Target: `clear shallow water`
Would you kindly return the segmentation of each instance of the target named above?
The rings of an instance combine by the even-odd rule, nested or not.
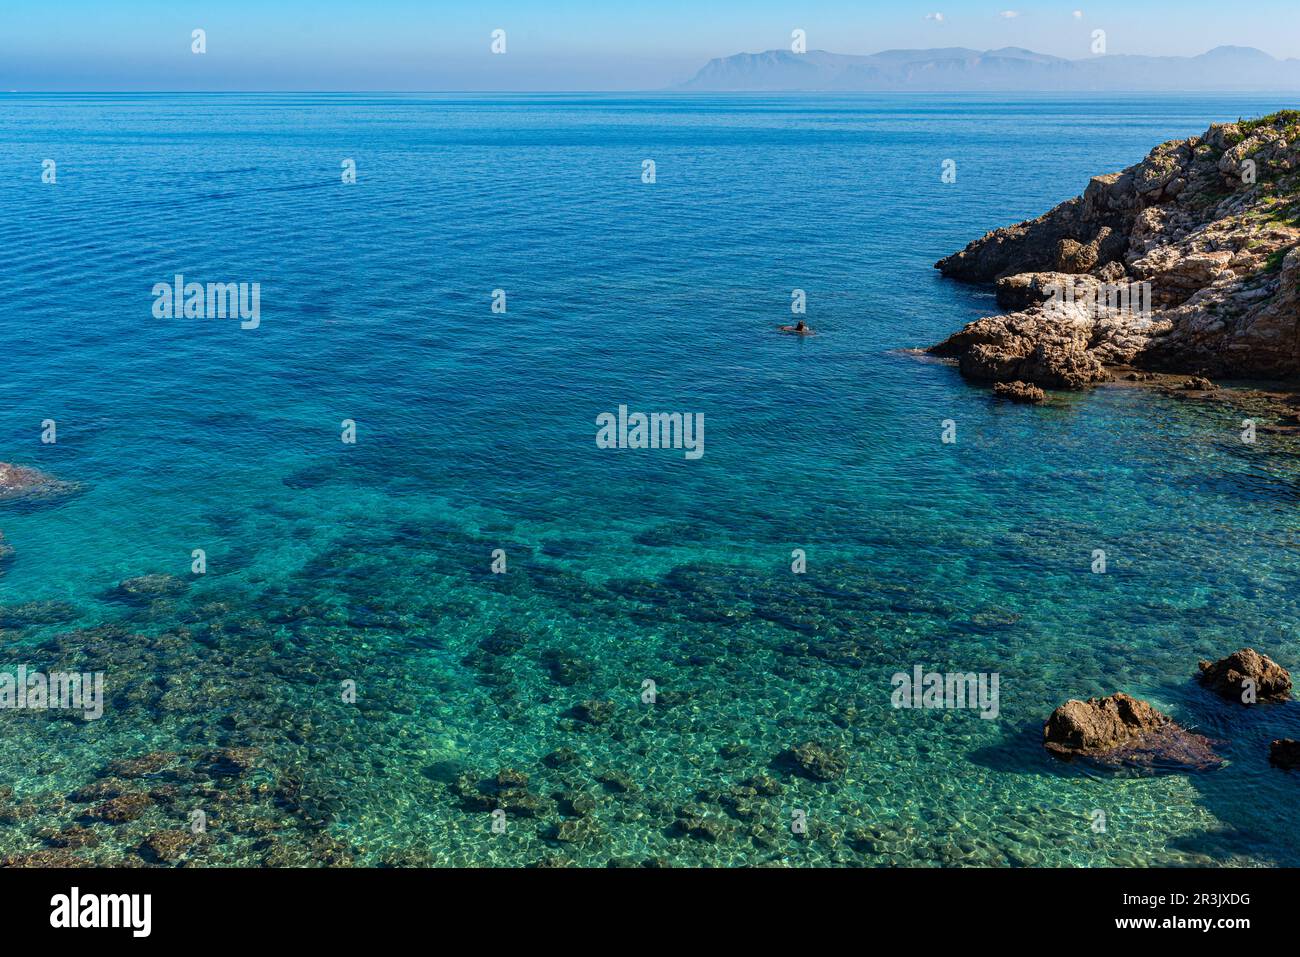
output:
[[[6,611],[5,663],[105,669],[111,700],[103,720],[84,724],[37,713],[0,712],[0,781],[15,791],[0,813],[0,852],[34,851],[96,805],[78,794],[113,760],[165,750],[157,771],[114,785],[150,798],[134,821],[89,824],[100,843],[75,853],[105,864],[151,858],[139,844],[203,808],[214,824],[184,859],[195,864],[665,862],[680,864],[1300,864],[1300,840],[1289,823],[1300,782],[1267,766],[1267,741],[1300,731],[1296,705],[1246,711],[1211,700],[1190,681],[1197,663],[1251,643],[1293,669],[1299,663],[1295,449],[1271,437],[1243,447],[1232,415],[1117,386],[1027,409],[998,404],[946,367],[901,355],[994,308],[990,293],[942,281],[930,264],[993,227],[1036,215],[1166,139],[1289,104],[1267,97],[471,97],[467,96],[0,96],[0,459],[42,467],[87,489],[57,506],[0,509],[0,527],[17,556],[0,577],[0,605],[61,601],[65,620],[45,625]],[[1209,774],[1115,778],[1056,763],[1040,749],[1041,721],[1063,699],[1130,691],[1223,741],[1228,766]],[[889,676],[913,667],[1000,673],[1001,713],[894,711]],[[594,417],[618,407],[705,414],[705,455],[597,449]],[[152,287],[179,272],[191,280],[261,282],[262,323],[152,318]],[[455,779],[526,772],[535,815],[512,814],[503,836]],[[118,581],[146,573],[188,576],[191,549],[206,549],[210,570],[179,595],[148,606],[113,600]],[[790,776],[773,759],[806,739],[844,750],[849,770],[833,783]],[[814,339],[780,337],[793,287],[807,290]],[[208,751],[255,747],[246,773],[213,773]],[[608,723],[575,721],[570,709],[587,699],[614,703]],[[761,773],[782,791],[738,801],[728,790]],[[696,814],[716,824],[716,842],[683,835],[674,821]],[[809,835],[789,834],[792,810],[807,811]],[[646,677],[663,693],[653,708],[638,700]],[[359,183],[339,182],[341,159],[356,159]],[[507,550],[508,574],[488,573],[494,548]],[[790,574],[791,549],[807,550],[808,573]],[[958,422],[958,444],[940,444],[941,420]],[[40,183],[44,158],[58,161],[58,185]],[[1090,574],[1093,549],[1107,550],[1109,573]],[[45,418],[58,421],[58,444],[39,443]],[[355,447],[338,441],[344,418],[359,428]],[[656,160],[658,183],[640,183],[644,158]],[[356,706],[339,700],[345,679],[361,689]],[[508,313],[489,310],[495,288],[507,290]],[[947,158],[958,162],[957,184],[939,181]],[[1108,832],[1091,832],[1092,810],[1106,811]]]

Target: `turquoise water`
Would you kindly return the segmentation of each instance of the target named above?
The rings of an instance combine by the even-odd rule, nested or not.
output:
[[[5,665],[104,671],[110,702],[96,723],[40,712],[0,712],[0,853],[38,852],[80,820],[98,840],[72,853],[101,864],[152,861],[141,843],[204,810],[209,828],[180,858],[190,864],[958,864],[963,865],[1300,864],[1300,839],[1290,822],[1299,782],[1267,765],[1267,741],[1300,731],[1294,704],[1248,710],[1211,700],[1191,681],[1198,660],[1251,644],[1293,669],[1299,663],[1295,446],[1273,436],[1243,446],[1233,414],[1119,386],[1059,397],[1045,409],[1001,405],[945,367],[903,354],[995,309],[990,292],[943,281],[930,264],[994,227],[1037,215],[1165,139],[1291,104],[1269,97],[994,97],[260,96],[0,96],[0,456],[85,484],[79,496],[38,507],[0,505],[0,529],[17,554],[0,576]],[[1201,775],[1115,776],[1054,762],[1041,749],[1041,722],[1060,701],[1118,690],[1137,695],[1221,741],[1226,767]],[[1001,712],[893,710],[890,675],[914,667],[1000,674]],[[261,283],[261,326],[216,319],[154,319],[151,288],[181,272],[188,280]],[[597,449],[595,417],[618,408],[703,413],[706,452]],[[809,739],[844,752],[848,769],[832,782],[791,775],[778,755]],[[146,573],[177,575],[187,587],[154,603],[120,601],[117,583]],[[145,794],[134,820],[98,820],[84,790],[98,780],[100,794]],[[779,336],[795,288],[806,290],[812,339]],[[472,787],[504,768],[530,776],[523,796]],[[240,773],[213,770],[213,748],[255,748]],[[104,770],[110,761],[165,751],[145,776]],[[573,716],[584,700],[613,703],[600,725]],[[492,832],[491,804],[507,804],[505,834]],[[791,574],[791,550],[806,550],[807,573]],[[42,420],[57,421],[58,442],[40,443]],[[195,548],[207,552],[207,574],[189,573]],[[1096,548],[1108,552],[1107,574],[1089,570]],[[357,443],[340,442],[342,420],[356,421]],[[957,422],[957,443],[939,441],[944,419]],[[957,161],[957,183],[940,181],[943,160]],[[791,833],[793,811],[806,812],[808,834]],[[491,573],[493,550],[506,551],[507,573]],[[57,184],[40,182],[47,158],[57,161]],[[656,682],[658,703],[641,703],[644,680]],[[776,786],[734,790],[759,774]]]

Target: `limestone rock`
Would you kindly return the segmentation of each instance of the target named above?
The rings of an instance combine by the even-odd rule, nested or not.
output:
[[[1009,313],[979,320],[928,351],[958,360],[962,375],[981,381],[1003,382],[1017,379],[1052,388],[1079,388],[1105,379],[1105,367],[1122,364],[1140,369],[1243,378],[1281,378],[1300,374],[1300,132],[1292,114],[1285,112],[1244,123],[1213,125],[1202,136],[1159,144],[1141,163],[1117,173],[1093,177],[1083,194],[1030,221],[998,229],[935,264],[946,276],[966,282],[997,282],[998,305]],[[1130,287],[1142,290],[1142,309],[1116,308],[1117,294]],[[1243,175],[1248,160],[1254,164],[1254,178]],[[1072,300],[1082,294],[1088,302],[1081,308]]]
[[[1221,696],[1242,703],[1247,681],[1253,681],[1256,701],[1283,701],[1291,699],[1292,682],[1289,673],[1274,661],[1251,648],[1244,648],[1214,663],[1202,659],[1199,664],[1201,682]]]
[[[994,387],[994,394],[1007,399],[1015,403],[1043,403],[1046,398],[1044,391],[1039,387],[1020,381],[1015,381],[1010,383],[996,383]]]
[[[1208,739],[1184,729],[1149,704],[1121,692],[1102,698],[1068,701],[1055,710],[1044,725],[1044,746],[1050,753],[1063,758],[1085,757],[1109,765],[1129,764],[1143,766],[1174,765],[1200,769],[1213,767],[1221,763]]]

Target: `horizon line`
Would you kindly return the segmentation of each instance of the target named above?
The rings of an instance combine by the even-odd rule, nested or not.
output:
[[[28,95],[65,96],[94,95],[138,96],[159,95],[399,95],[517,95],[544,96],[581,95],[670,95],[688,97],[729,96],[768,96],[777,95],[800,96],[870,96],[893,95],[909,96],[944,95],[1146,95],[1151,96],[1186,95],[1300,95],[1300,88],[1255,89],[1243,88],[1203,89],[1060,89],[1056,90],[1010,89],[925,89],[845,90],[823,89],[808,90],[788,89],[758,90],[702,90],[667,87],[634,89],[505,90],[479,89],[337,89],[299,89],[121,90],[104,89],[66,90],[0,90],[0,96]]]

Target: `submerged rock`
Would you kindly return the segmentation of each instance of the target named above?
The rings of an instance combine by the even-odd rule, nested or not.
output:
[[[139,778],[159,772],[175,761],[177,756],[170,752],[156,751],[136,757],[117,759],[107,764],[101,773],[103,777],[118,778]]]
[[[589,793],[578,790],[569,790],[556,793],[553,797],[561,813],[570,817],[583,817],[595,811],[598,803],[596,797]]]
[[[579,703],[571,709],[570,715],[577,720],[593,725],[602,725],[614,718],[615,706],[612,701],[591,699]]]
[[[125,579],[119,583],[114,593],[115,597],[131,602],[146,603],[157,599],[175,596],[185,591],[190,582],[169,574],[151,574]]]
[[[65,482],[34,468],[0,462],[0,502],[29,501],[47,501],[64,497],[80,490],[80,486],[76,483]]]
[[[563,747],[549,753],[543,757],[543,763],[552,768],[560,768],[574,763],[580,759],[576,752],[569,748]]]
[[[495,781],[498,788],[528,788],[530,778],[527,774],[512,768],[503,768],[498,771]]]
[[[0,627],[17,628],[59,623],[73,620],[78,614],[73,606],[65,602],[54,600],[29,601],[18,605],[0,606]]]
[[[52,847],[73,849],[78,848],[94,848],[101,842],[99,836],[93,829],[79,825],[74,824],[62,829],[46,828],[39,832],[38,836]]]
[[[87,812],[86,817],[114,824],[120,824],[135,820],[145,813],[154,803],[149,793],[125,793],[98,805]]]
[[[1274,661],[1251,648],[1244,648],[1214,663],[1202,659],[1199,663],[1201,682],[1221,696],[1243,703],[1248,681],[1253,683],[1255,701],[1284,701],[1290,699],[1292,684],[1290,674]]]
[[[593,774],[594,779],[610,792],[619,793],[631,793],[637,791],[637,785],[633,778],[626,773],[615,769],[603,768],[596,770]]]
[[[829,781],[843,777],[847,770],[848,764],[847,755],[842,751],[809,741],[786,750],[778,758],[778,762],[794,773],[817,781]]]
[[[541,656],[541,662],[549,673],[553,681],[563,686],[571,686],[587,680],[594,674],[594,667],[588,662],[576,655],[561,649],[546,649]]]
[[[673,827],[674,833],[710,843],[715,843],[728,833],[728,824],[723,818],[710,815],[700,805],[690,804],[679,808]]]
[[[232,778],[239,777],[256,767],[261,755],[260,749],[253,747],[228,747],[217,749],[200,756],[195,768],[213,778]]]
[[[1271,742],[1270,749],[1270,762],[1279,767],[1289,770],[1300,767],[1300,741],[1292,739],[1279,739]]]
[[[1178,765],[1200,769],[1218,766],[1221,762],[1207,738],[1186,730],[1149,704],[1121,692],[1102,698],[1068,701],[1055,710],[1044,725],[1044,746],[1050,753],[1063,758],[1082,757],[1113,765],[1128,764],[1141,766]]]
[[[0,868],[70,868],[91,866],[87,860],[62,847],[10,854],[0,858]]]
[[[549,802],[527,788],[528,776],[509,768],[503,768],[492,778],[482,778],[474,772],[464,772],[451,783],[450,790],[460,798],[462,808],[469,811],[490,812],[500,809],[513,816],[534,817],[540,816],[550,809]]]
[[[196,836],[185,830],[164,830],[151,833],[140,845],[139,852],[146,860],[166,863],[170,863],[180,859],[196,842]]]
[[[89,803],[118,797],[123,794],[127,783],[119,779],[103,778],[71,792],[67,796],[68,800],[75,803]]]
[[[766,774],[759,773],[742,781],[741,785],[753,789],[757,794],[765,796],[774,796],[782,793],[784,786],[776,779]]]
[[[551,827],[548,834],[549,839],[558,843],[583,845],[598,841],[602,836],[601,826],[595,819],[584,817],[562,819]]]

